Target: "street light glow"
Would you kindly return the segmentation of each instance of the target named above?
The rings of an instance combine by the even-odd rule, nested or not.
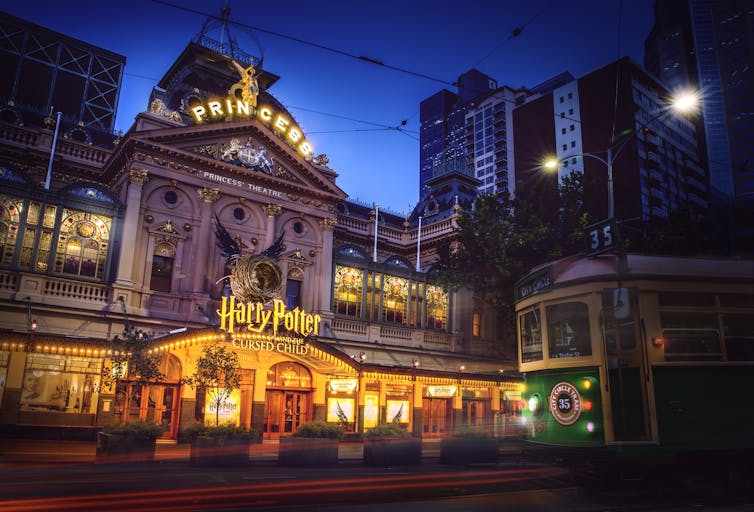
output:
[[[680,94],[673,99],[672,103],[672,107],[676,110],[683,113],[688,112],[696,108],[698,104],[699,100],[698,95],[694,92],[688,92],[688,91]]]
[[[559,161],[556,159],[548,159],[544,164],[545,168],[550,169],[556,169],[559,165]]]

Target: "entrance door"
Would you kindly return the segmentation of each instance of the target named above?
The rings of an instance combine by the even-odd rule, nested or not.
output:
[[[309,392],[278,390],[271,390],[267,389],[266,398],[264,433],[265,439],[278,439],[280,435],[291,435],[302,424],[310,421]]]
[[[462,403],[463,412],[462,415],[464,426],[469,427],[479,427],[486,428],[489,418],[489,424],[492,425],[491,415],[488,419],[489,401],[483,400],[464,399]]]
[[[114,407],[115,416],[119,416],[122,423],[139,420],[147,420],[163,425],[167,428],[160,438],[169,439],[177,439],[178,422],[179,384],[143,384],[135,382],[122,381],[118,383]]]
[[[427,398],[423,398],[423,437],[443,437],[446,433],[452,432],[452,409],[449,399]]]

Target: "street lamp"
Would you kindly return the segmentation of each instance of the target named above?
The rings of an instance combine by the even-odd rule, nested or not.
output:
[[[616,158],[634,135],[654,121],[673,110],[680,113],[688,113],[695,109],[699,101],[698,95],[694,92],[683,92],[674,97],[666,108],[659,110],[661,111],[638,127],[627,133],[625,138],[612,145],[605,150],[592,153],[579,153],[567,156],[560,159],[550,158],[544,164],[545,168],[550,169],[557,169],[562,161],[579,156],[592,158],[599,161],[605,165],[607,169],[607,182],[608,194],[607,217],[611,220],[614,216],[613,164]],[[605,153],[605,157],[598,156],[601,153]]]

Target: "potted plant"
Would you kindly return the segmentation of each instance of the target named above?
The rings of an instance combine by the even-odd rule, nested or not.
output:
[[[220,412],[233,391],[240,387],[241,369],[237,354],[218,343],[206,344],[197,362],[196,370],[193,375],[184,378],[181,382],[206,392],[210,409],[215,411],[214,421],[192,423],[184,430],[184,434],[191,439],[190,463],[196,465],[246,465],[249,461],[249,448],[254,438],[253,433],[230,422],[220,423]]]
[[[286,466],[324,466],[338,464],[338,445],[344,434],[342,426],[330,424],[322,421],[315,421],[301,425],[291,436],[280,437],[279,452],[279,464]]]
[[[422,448],[421,439],[411,437],[408,431],[396,424],[382,424],[367,430],[364,434],[364,445],[363,460],[364,464],[380,466],[409,465],[415,465],[421,463],[421,452]]]
[[[98,434],[96,450],[96,462],[119,462],[154,461],[156,440],[165,430],[165,426],[151,421],[139,420],[120,424],[113,424],[105,426]]]
[[[446,464],[499,463],[499,445],[497,439],[484,429],[475,427],[461,429],[455,432],[450,437],[446,437],[441,440],[440,458],[440,462]]]

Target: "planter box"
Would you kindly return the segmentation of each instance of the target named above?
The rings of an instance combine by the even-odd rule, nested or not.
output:
[[[138,462],[153,462],[155,453],[156,438],[146,439],[140,439],[122,435],[99,432],[97,436],[96,459],[97,463]]]
[[[246,439],[227,439],[211,436],[197,436],[191,443],[190,457],[189,461],[191,465],[202,466],[246,466],[249,462],[249,451],[252,440]]]
[[[460,438],[449,437],[441,439],[440,462],[444,464],[454,464],[495,463],[499,463],[499,447],[497,438]]]
[[[380,437],[369,438],[365,436],[364,441],[363,461],[365,465],[382,466],[413,465],[420,465],[422,445],[421,440],[416,438]]]
[[[285,466],[298,466],[311,467],[336,465],[338,462],[338,453],[339,439],[333,439],[311,438],[295,437],[280,437],[279,442],[279,464]]]

